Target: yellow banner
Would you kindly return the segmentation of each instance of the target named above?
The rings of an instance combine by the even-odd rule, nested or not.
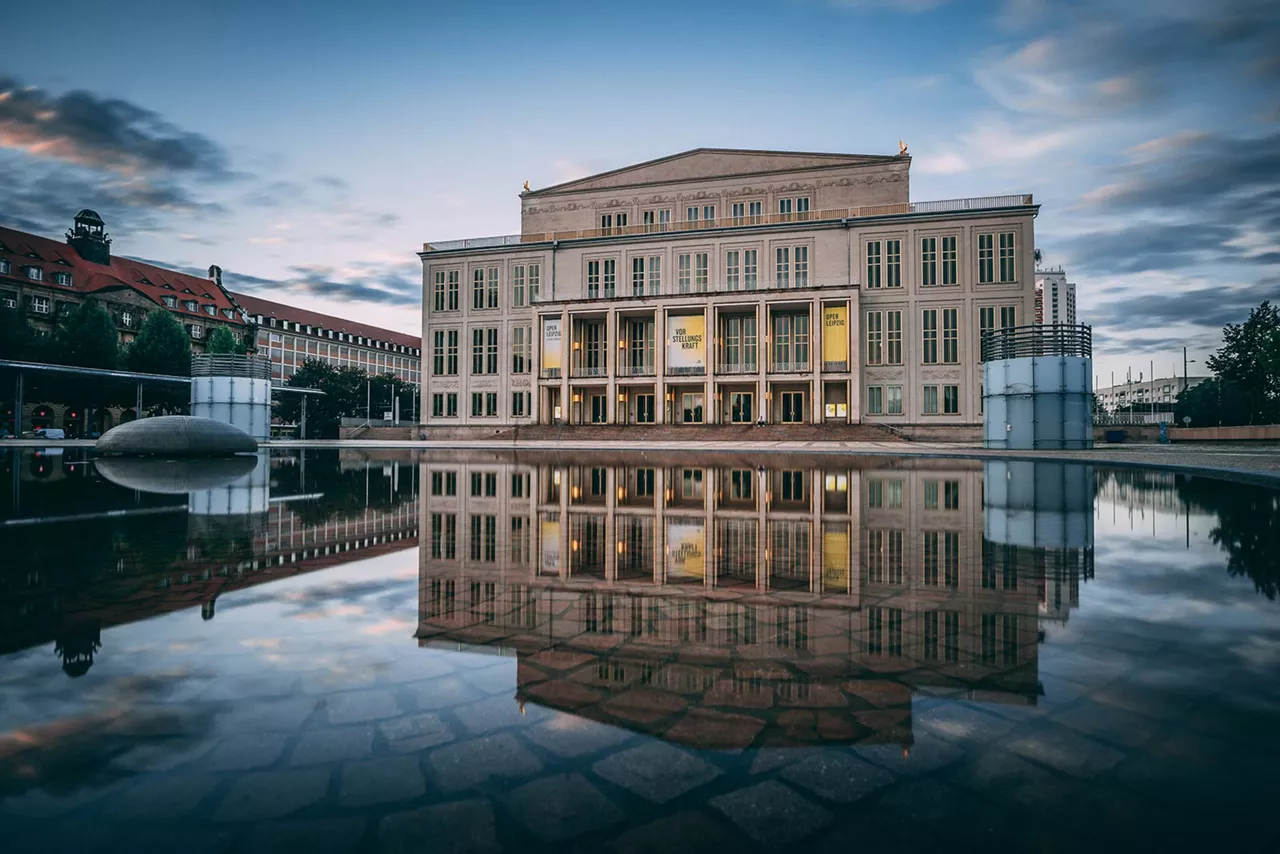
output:
[[[829,529],[823,531],[823,566],[822,585],[824,591],[849,592],[849,565],[850,559],[849,542],[850,538],[847,528]]]
[[[668,318],[667,353],[667,366],[674,374],[695,374],[705,372],[706,366],[706,350],[705,317],[701,314],[682,316],[672,316]]]
[[[823,361],[828,363],[833,362],[849,362],[848,308],[846,304],[836,306],[823,306]]]
[[[675,580],[704,579],[706,570],[705,561],[705,522],[677,522],[671,521],[667,527],[667,578]]]
[[[540,548],[541,570],[542,574],[561,575],[561,563],[560,523],[558,519],[542,519],[540,526],[540,535],[541,539]]]
[[[560,318],[543,318],[542,371],[562,369],[562,323]]]

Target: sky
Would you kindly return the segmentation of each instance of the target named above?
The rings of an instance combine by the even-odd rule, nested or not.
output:
[[[1280,5],[1270,0],[1001,0],[691,0],[636,3],[534,2],[177,2],[64,0],[17,4],[5,14],[10,38],[0,59],[0,224],[58,237],[81,207],[94,208],[107,220],[114,252],[201,272],[218,263],[228,287],[407,332],[420,331],[422,242],[518,232],[520,185],[539,187],[701,146],[895,154],[899,138],[911,147],[913,201],[1030,192],[1041,206],[1035,237],[1047,265],[1063,265],[1077,285],[1080,320],[1093,325],[1098,382],[1181,371],[1184,345],[1200,373],[1226,322],[1241,322],[1262,299],[1280,299]]]

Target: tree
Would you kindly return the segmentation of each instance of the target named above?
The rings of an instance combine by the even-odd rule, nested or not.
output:
[[[307,360],[284,384],[289,387],[317,389],[325,393],[321,396],[311,396],[308,402],[307,438],[337,438],[342,417],[363,417],[366,410],[368,374],[357,368],[336,368],[317,360]],[[286,422],[300,422],[301,395],[281,394],[276,397],[275,416]]]
[[[238,341],[230,330],[223,326],[216,326],[208,339],[206,351],[210,354],[220,355],[244,355],[246,348]]]
[[[23,311],[17,308],[0,308],[0,359],[33,362],[54,362],[50,336],[32,327]]]
[[[149,312],[139,331],[137,338],[128,351],[127,362],[129,369],[138,372],[186,376],[190,374],[191,347],[186,331],[179,321],[168,311],[158,310]]]
[[[78,305],[59,324],[53,339],[54,360],[59,364],[90,368],[113,370],[119,366],[119,338],[114,321],[104,307],[95,300],[86,300]]]
[[[1222,424],[1259,424],[1280,422],[1280,306],[1272,306],[1268,300],[1257,307],[1243,324],[1227,324],[1223,330],[1224,347],[1207,358],[1207,365],[1223,383],[1224,403],[1228,390],[1243,409],[1243,418],[1228,420],[1224,413]]]
[[[1237,425],[1248,423],[1247,395],[1236,384],[1219,377],[1212,377],[1196,386],[1192,386],[1180,392],[1175,403],[1174,422],[1181,426],[1185,417],[1191,417],[1190,427],[1207,426]]]

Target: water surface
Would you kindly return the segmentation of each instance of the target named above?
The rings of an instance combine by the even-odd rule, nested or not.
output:
[[[1260,487],[1156,472],[1058,465],[828,456],[760,459],[731,455],[548,455],[277,452],[238,468],[167,469],[96,461],[70,448],[61,454],[9,453],[0,492],[0,815],[6,850],[413,850],[846,850],[870,844],[1057,850],[1234,846],[1273,850],[1280,693],[1280,493]]]

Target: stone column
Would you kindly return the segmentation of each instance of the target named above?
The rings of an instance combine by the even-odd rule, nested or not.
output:
[[[561,358],[562,362],[560,384],[560,404],[562,408],[562,423],[566,424],[571,423],[573,411],[569,380],[573,362],[573,351],[572,346],[573,334],[570,315],[567,306],[561,312]]]
[[[825,392],[822,376],[823,341],[822,302],[816,299],[809,302],[811,334],[810,359],[811,417],[811,422],[815,424],[823,423]]]
[[[615,308],[609,308],[605,326],[606,345],[605,350],[605,359],[607,384],[606,389],[606,424],[620,423],[617,417],[617,380],[620,364],[625,351],[619,349],[618,344],[622,339],[618,325],[618,316]]]
[[[668,414],[666,379],[665,375],[666,367],[666,310],[659,306],[655,311],[655,381],[654,385],[655,395],[655,420],[657,424],[664,425],[669,423]]]

